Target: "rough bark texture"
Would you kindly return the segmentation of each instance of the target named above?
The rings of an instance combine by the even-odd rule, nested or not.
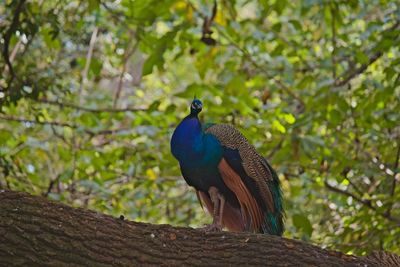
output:
[[[370,257],[355,257],[332,251],[328,251],[304,242],[266,235],[242,233],[205,233],[199,230],[161,225],[153,225],[128,221],[87,210],[73,208],[24,193],[8,191],[0,191],[0,266],[116,266],[284,266],[386,266],[390,263],[396,266],[400,261],[397,255],[382,253],[377,253]]]

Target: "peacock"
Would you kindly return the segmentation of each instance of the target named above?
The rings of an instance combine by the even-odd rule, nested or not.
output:
[[[194,187],[201,206],[206,208],[213,217],[213,223],[205,227],[205,231],[220,231],[225,227],[231,231],[240,232],[244,231],[249,232],[262,233],[281,236],[284,230],[282,193],[278,176],[266,159],[262,157],[241,133],[231,125],[225,124],[209,124],[202,126],[198,116],[203,107],[202,102],[195,98],[191,103],[189,115],[185,117],[175,129],[170,142],[172,155],[179,161],[181,173],[188,185]]]

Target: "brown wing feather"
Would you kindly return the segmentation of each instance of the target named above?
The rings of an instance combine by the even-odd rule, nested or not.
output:
[[[263,158],[240,132],[232,126],[227,124],[217,124],[219,125],[214,125],[206,129],[205,132],[213,135],[220,141],[222,145],[231,149],[237,149],[243,161],[243,168],[248,176],[255,180],[256,183],[262,197],[269,211],[274,212],[274,207],[272,194],[267,184],[267,181],[272,181],[273,179],[271,171]]]
[[[225,202],[225,204],[222,221],[223,225],[223,226],[227,227],[230,231],[237,232],[241,232],[245,230],[245,227],[243,219],[241,218],[241,214],[240,210],[234,208],[227,202]],[[213,205],[211,200],[209,196],[205,193],[201,191],[196,191],[196,193],[199,199],[202,206],[204,205],[210,214],[212,214],[213,210]]]
[[[229,165],[224,158],[220,162],[218,167],[224,182],[227,186],[236,196],[238,200],[241,207],[242,213],[247,226],[250,226],[250,231],[258,231],[263,223],[263,213],[256,200],[245,185],[240,177]]]

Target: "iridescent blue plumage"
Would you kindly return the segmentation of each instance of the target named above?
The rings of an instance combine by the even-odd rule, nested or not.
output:
[[[213,136],[209,134],[205,134],[202,129],[201,124],[197,116],[197,113],[192,109],[191,114],[184,118],[174,131],[171,141],[171,152],[179,161],[182,174],[188,184],[199,190],[207,192],[211,186],[219,186],[223,192],[229,189],[224,188],[222,179],[218,170],[218,164],[222,157],[222,148],[220,142]],[[226,193],[230,195],[232,193]]]
[[[281,235],[283,231],[283,218],[282,197],[278,177],[265,159],[261,157],[240,133],[230,125],[209,125],[203,129],[197,115],[202,109],[202,103],[196,99],[192,102],[190,114],[184,118],[174,131],[171,141],[171,153],[178,159],[183,177],[189,185],[194,187],[202,202],[213,215],[214,220],[210,229],[220,229],[224,226],[233,231],[250,231]]]

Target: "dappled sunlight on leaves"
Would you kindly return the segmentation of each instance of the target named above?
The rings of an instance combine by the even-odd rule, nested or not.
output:
[[[353,254],[361,254],[382,249],[400,253],[400,176],[399,172],[400,130],[400,34],[399,5],[394,1],[218,1],[214,19],[212,1],[151,0],[117,1],[24,1],[12,0],[0,7],[0,73],[0,187],[30,192],[75,206],[93,209],[119,217],[123,215],[130,220],[199,227],[211,220],[198,203],[195,193],[182,179],[177,161],[171,155],[169,142],[174,128],[188,113],[188,105],[194,96],[203,100],[205,110],[200,115],[202,122],[233,123],[271,163],[279,174],[284,193],[286,214],[286,237],[302,239]]]

